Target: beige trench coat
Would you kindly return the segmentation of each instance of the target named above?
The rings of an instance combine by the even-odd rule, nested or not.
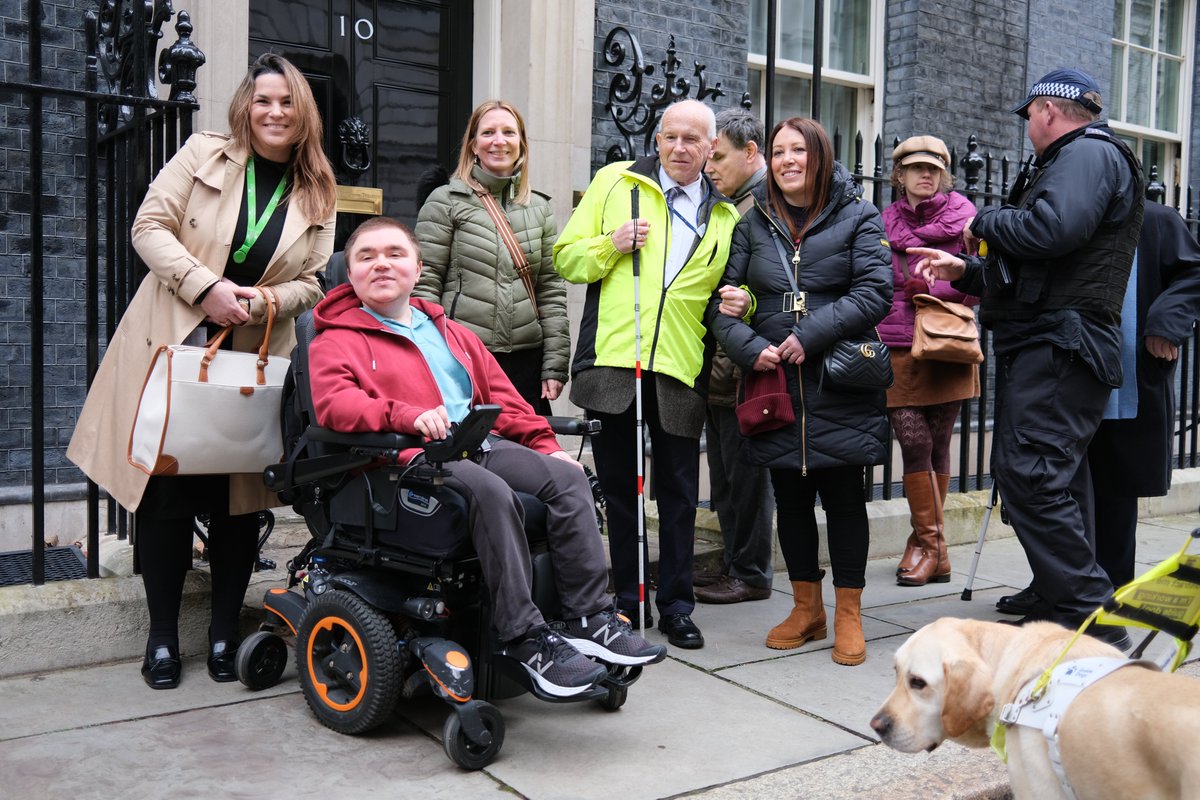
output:
[[[233,145],[226,134],[195,133],[155,178],[132,226],[133,246],[150,269],[115,331],[82,409],[66,455],[126,509],[136,511],[150,476],[130,465],[127,459],[130,434],[140,392],[156,350],[162,345],[179,344],[201,324],[205,315],[195,298],[220,279],[229,256],[244,191],[245,151]],[[281,304],[269,347],[271,354],[288,356],[295,341],[294,318],[315,305],[322,297],[316,274],[325,267],[333,246],[335,217],[311,225],[296,207],[289,204],[279,244],[259,284],[273,286]],[[278,497],[265,488],[260,474],[244,474],[231,478],[230,513],[246,513],[279,505]],[[233,347],[242,351],[252,350],[263,337],[266,310],[261,296],[252,300],[250,321],[233,332]]]

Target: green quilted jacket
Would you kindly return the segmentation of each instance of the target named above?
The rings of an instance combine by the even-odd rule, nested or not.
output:
[[[496,197],[528,260],[533,274],[540,319],[486,208],[472,190],[457,177],[433,191],[421,209],[415,231],[422,250],[423,270],[413,295],[441,304],[452,318],[479,336],[491,352],[510,352],[543,347],[542,378],[567,382],[570,350],[565,281],[553,270],[552,249],[558,230],[546,196],[532,192],[528,205],[521,205],[512,200],[514,179],[493,176],[476,167],[472,175]]]

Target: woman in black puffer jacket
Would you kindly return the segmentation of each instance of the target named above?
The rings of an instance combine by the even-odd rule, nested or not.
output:
[[[863,467],[883,462],[887,435],[884,392],[854,393],[840,391],[821,381],[822,352],[838,340],[869,335],[888,312],[893,295],[890,256],[879,211],[861,198],[861,190],[841,164],[834,161],[829,137],[817,121],[793,117],[776,125],[769,144],[770,173],[765,196],[736,226],[723,285],[749,288],[755,305],[749,323],[728,314],[721,301],[731,291],[724,287],[711,302],[707,319],[730,357],[744,370],[768,371],[782,364],[796,417],[794,424],[751,437],[746,449],[753,462],[770,468],[777,506],[780,543],[796,601],[789,617],[770,631],[765,644],[774,649],[790,649],[826,636],[826,619],[822,602],[815,503],[818,493],[826,515],[829,547],[836,597],[834,662],[853,666],[866,660],[860,613],[869,535],[863,488]],[[793,291],[787,269],[805,298],[805,312],[783,311],[784,294]]]

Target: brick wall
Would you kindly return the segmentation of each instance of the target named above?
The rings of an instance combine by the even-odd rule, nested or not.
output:
[[[596,14],[593,95],[592,169],[597,169],[605,163],[609,147],[623,141],[617,126],[605,109],[610,85],[618,70],[629,76],[628,67],[632,62],[632,51],[628,52],[624,63],[616,67],[606,64],[603,47],[606,36],[616,26],[626,27],[640,42],[645,62],[654,65],[654,73],[643,78],[643,102],[649,102],[651,87],[663,80],[662,61],[666,58],[669,36],[674,35],[679,65],[677,76],[686,78],[691,84],[688,96],[695,98],[698,82],[694,76],[695,61],[705,65],[708,86],[720,83],[724,96],[705,100],[717,110],[738,105],[746,89],[746,61],[749,14],[749,0],[695,0],[689,3],[670,0],[596,0]],[[628,37],[621,40],[628,47]]]
[[[1023,125],[1010,111],[1027,89],[1024,45],[1027,2],[1023,0],[905,0],[887,3],[885,60],[886,64],[883,132],[886,156],[890,154],[892,139],[931,133],[945,140],[960,159],[965,154],[968,135],[978,136],[980,154],[1008,155],[1016,161],[1026,144]]]
[[[85,349],[83,261],[84,247],[84,147],[83,104],[78,100],[47,97],[43,102],[43,249],[45,369],[38,379],[45,397],[46,483],[74,483],[83,479],[81,473],[67,462],[64,454],[85,389]],[[30,306],[30,162],[29,103],[20,93],[0,92],[0,491],[31,484],[31,401]],[[83,89],[84,54],[83,13],[95,0],[63,0],[43,3],[42,84]],[[0,0],[0,73],[7,82],[28,81],[28,16],[26,0]]]

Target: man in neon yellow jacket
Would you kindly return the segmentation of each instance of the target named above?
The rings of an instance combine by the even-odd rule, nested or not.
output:
[[[572,370],[571,400],[602,422],[603,429],[592,441],[598,476],[607,500],[610,548],[618,606],[637,623],[637,614],[647,612],[640,602],[637,579],[637,439],[634,370],[638,355],[634,322],[634,286],[639,280],[643,417],[653,446],[655,490],[658,502],[660,559],[656,604],[660,613],[659,627],[675,647],[702,648],[704,639],[690,616],[694,608],[692,573],[695,511],[698,499],[699,437],[705,418],[705,397],[711,345],[703,320],[704,309],[723,273],[738,212],[701,171],[717,139],[713,110],[698,101],[684,100],[667,108],[656,136],[658,156],[609,165],[598,172],[554,247],[555,268],[568,282],[589,284]],[[631,190],[638,188],[639,215],[632,215]],[[639,278],[634,278],[632,253],[639,249]]]

